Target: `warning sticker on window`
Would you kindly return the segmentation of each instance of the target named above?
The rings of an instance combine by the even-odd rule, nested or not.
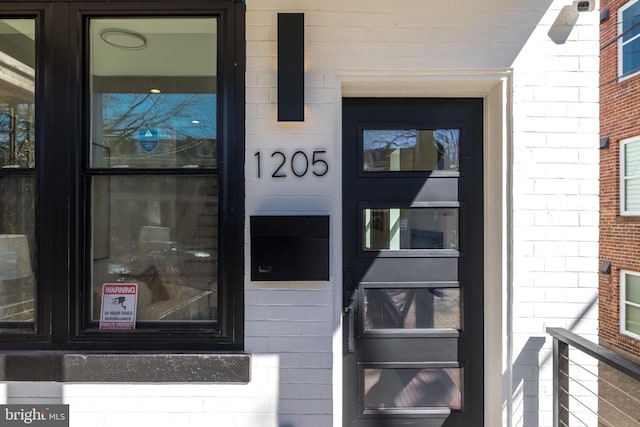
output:
[[[137,283],[103,283],[101,310],[100,329],[135,329],[138,288]]]

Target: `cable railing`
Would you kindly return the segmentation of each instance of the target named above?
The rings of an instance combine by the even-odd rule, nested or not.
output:
[[[640,364],[563,328],[547,328],[547,333],[553,337],[553,427],[640,427]]]

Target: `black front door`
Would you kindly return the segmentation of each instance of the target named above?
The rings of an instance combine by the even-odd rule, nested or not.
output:
[[[343,196],[344,384],[344,426],[462,426],[477,427],[483,425],[483,178],[482,170],[483,118],[483,99],[439,99],[345,98],[343,102]]]

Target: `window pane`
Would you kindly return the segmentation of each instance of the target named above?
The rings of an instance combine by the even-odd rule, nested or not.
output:
[[[640,175],[640,141],[635,141],[624,144],[624,160],[625,158],[624,172],[626,177],[632,176],[636,176]]]
[[[461,377],[459,368],[428,369],[397,368],[399,369],[364,369],[364,401],[366,409],[405,408],[442,408],[461,409]]]
[[[458,208],[389,208],[387,209],[364,209],[363,214],[364,218],[363,245],[365,250],[393,250],[416,249],[458,249]]]
[[[626,314],[625,329],[630,332],[640,335],[640,307],[638,307],[627,304],[625,308]]]
[[[91,168],[175,168],[216,166],[217,112],[216,104],[217,82],[217,20],[213,18],[113,18],[91,20],[91,27]]]
[[[0,167],[7,168],[33,168],[35,164],[35,115],[34,110],[35,88],[35,21],[31,19],[0,19]]]
[[[363,135],[364,172],[414,171],[459,170],[459,141],[460,131],[456,129],[423,130],[411,129],[397,130],[364,130]]]
[[[640,178],[636,178],[634,179],[628,179],[624,181],[625,187],[625,211],[640,211]]]
[[[621,53],[623,57],[623,74],[632,73],[640,68],[640,38],[636,38],[623,46]]]
[[[625,293],[626,301],[635,303],[636,304],[640,304],[640,276],[632,274],[625,274]]]
[[[36,277],[35,263],[36,257],[35,232],[35,177],[0,177],[0,327],[6,327],[25,326],[24,322],[34,322],[34,293]],[[16,322],[21,325],[11,323]]]
[[[623,11],[622,18],[622,31],[623,33],[622,40],[626,42],[627,41],[640,33],[640,12],[640,2],[637,2],[631,6],[630,6]]]
[[[31,19],[0,19],[0,165],[6,172],[0,179],[0,328],[20,328],[33,330],[36,276],[35,213],[36,181],[34,176],[17,176],[10,174],[13,169],[35,167],[35,114],[34,110],[35,88],[35,21]]]
[[[364,295],[365,315],[365,329],[409,329],[432,328],[447,328],[460,329],[460,290],[456,288],[427,288],[421,289],[413,288],[377,289],[367,288]]]
[[[102,176],[93,178],[92,223],[93,294],[92,319],[99,320],[102,284],[107,283],[138,283],[139,291],[137,313],[138,327],[141,321],[212,321],[217,319],[218,234],[217,179],[213,177],[146,176]]]

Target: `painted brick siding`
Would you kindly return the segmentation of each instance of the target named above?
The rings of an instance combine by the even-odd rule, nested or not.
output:
[[[347,72],[381,74],[388,92],[413,78],[479,73],[498,74],[505,82],[504,119],[496,133],[505,133],[505,160],[494,167],[504,168],[506,215],[505,234],[512,238],[497,256],[504,260],[499,269],[510,272],[509,281],[484,284],[502,298],[494,309],[501,313],[504,330],[489,332],[498,336],[499,374],[485,381],[498,390],[490,404],[499,409],[486,426],[547,427],[552,426],[551,340],[544,331],[547,326],[566,327],[590,337],[596,337],[598,241],[598,13],[582,13],[572,27],[558,22],[571,0],[457,0],[452,2],[415,0],[247,0],[246,144],[245,299],[245,351],[252,354],[251,381],[247,384],[62,384],[43,388],[36,384],[5,384],[0,393],[7,401],[70,403],[72,426],[118,427],[123,426],[340,427],[342,412],[342,332],[340,324],[342,286],[341,235],[341,109],[343,77]],[[331,216],[331,276],[328,282],[253,282],[250,278],[249,216],[259,214],[297,214],[327,214]],[[276,119],[277,83],[277,12],[305,12],[305,122],[280,124]],[[270,156],[276,150],[289,156],[297,151],[325,150],[330,173],[321,178],[308,174],[303,177],[270,178],[278,159]],[[262,159],[262,177],[257,176],[256,152]],[[486,85],[479,76],[471,84]]]
[[[514,63],[513,184],[513,354],[512,389],[514,393],[513,426],[552,426],[552,407],[551,342],[545,335],[546,326],[564,327],[592,340],[597,340],[598,172],[598,47],[597,12],[581,14],[566,38],[558,42],[547,36],[559,30],[558,24],[569,6],[553,2],[561,7],[547,13]],[[536,395],[533,403],[528,397]]]
[[[599,273],[599,336],[601,344],[640,357],[640,341],[620,334],[620,269],[640,272],[640,217],[624,217],[620,215],[620,141],[640,134],[640,76],[634,76],[619,82],[617,78],[618,74],[618,9],[628,2],[620,0],[608,0],[602,2],[601,8],[609,10],[610,18],[600,24],[601,51],[600,62],[601,75],[600,98],[600,137],[609,137],[609,148],[600,150],[600,262],[611,261],[611,274]]]
[[[247,214],[289,212],[330,212],[334,231],[339,225],[339,97],[336,69],[411,71],[449,69],[454,70],[513,67],[513,308],[513,379],[505,393],[506,401],[512,400],[512,426],[551,426],[551,342],[545,335],[546,326],[563,326],[597,340],[598,188],[598,12],[581,14],[563,43],[556,43],[548,37],[568,3],[561,1],[511,8],[496,0],[479,4],[463,0],[455,3],[414,1],[397,8],[387,1],[361,0],[317,2],[313,1],[272,0],[248,2],[247,139]],[[331,292],[340,292],[341,283],[334,279],[332,284],[320,285],[247,283],[247,349],[252,352],[272,352],[281,355],[281,388],[288,391],[293,372],[301,372],[299,362],[311,356],[329,340],[336,325],[327,323],[340,309],[331,303]],[[275,22],[277,12],[298,12],[305,11],[306,63],[306,122],[293,124],[276,122]],[[279,396],[281,422],[304,426],[307,417],[329,416],[331,398],[340,397],[340,375],[332,375],[340,361],[340,354],[332,361],[305,369],[308,374],[298,395]],[[328,157],[335,166],[325,181],[310,179],[275,181],[254,176],[255,152],[310,150],[328,147]],[[287,319],[285,313],[289,303],[301,305],[312,317]],[[322,405],[318,390],[325,390],[330,383],[335,391]],[[340,258],[333,257],[332,274],[339,278]],[[332,242],[340,244],[340,235],[332,234]]]

